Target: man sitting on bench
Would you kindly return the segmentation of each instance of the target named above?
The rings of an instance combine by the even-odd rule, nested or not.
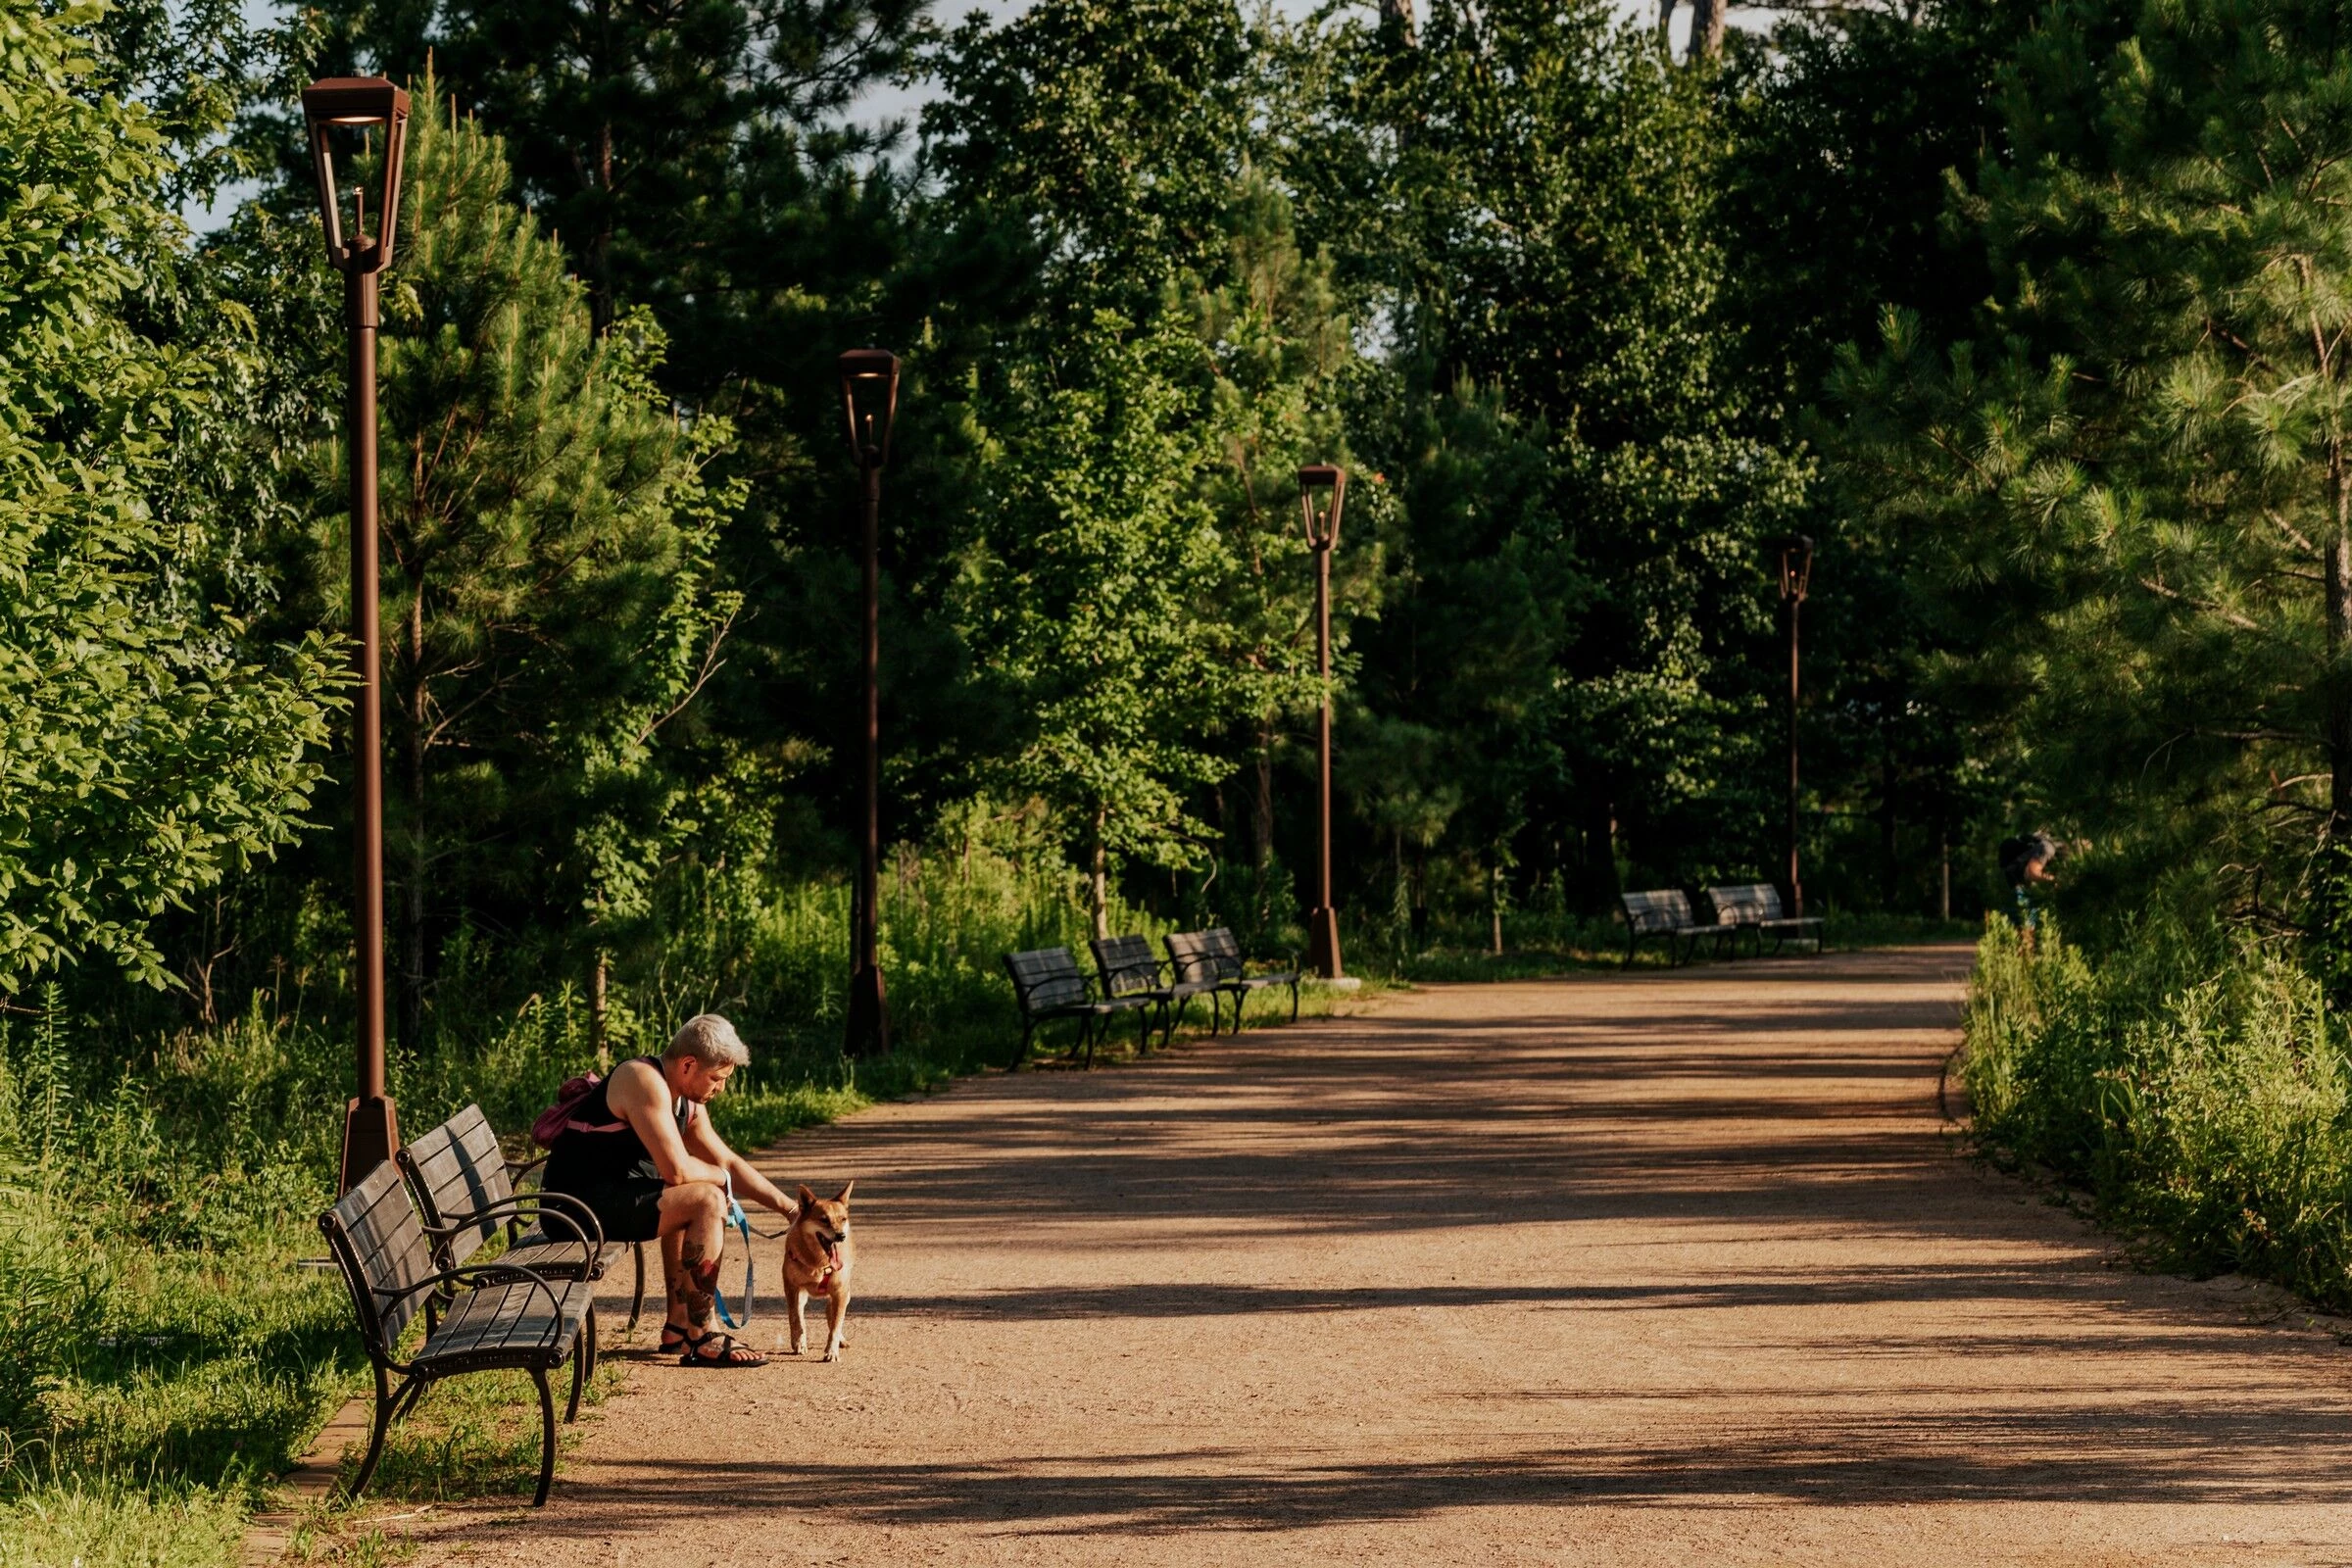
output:
[[[594,1211],[608,1241],[661,1241],[668,1308],[660,1346],[691,1366],[758,1366],[766,1357],[710,1327],[728,1208],[729,1178],[736,1194],[793,1219],[799,1206],[725,1144],[711,1125],[707,1103],[749,1059],[749,1050],[724,1016],[707,1013],[687,1020],[662,1055],[623,1061],[574,1106],[551,1149],[544,1174],[544,1189],[577,1197]]]

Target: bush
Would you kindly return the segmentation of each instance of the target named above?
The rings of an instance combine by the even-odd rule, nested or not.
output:
[[[1968,1008],[1963,1068],[1977,1134],[1997,1154],[2041,1165],[2090,1191],[2105,1215],[2130,1230],[2162,1261],[2199,1274],[2235,1270],[2277,1280],[2327,1305],[2352,1305],[2352,1077],[2345,1068],[2346,1026],[2327,1010],[2321,986],[2288,953],[2246,934],[2168,916],[2149,917],[2095,962],[2044,925],[2038,956],[2027,956],[2006,920],[1988,921]]]

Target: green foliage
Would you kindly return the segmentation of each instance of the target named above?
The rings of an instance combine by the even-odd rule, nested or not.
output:
[[[148,936],[153,918],[291,839],[321,769],[308,753],[323,737],[330,688],[323,639],[314,634],[257,663],[237,647],[235,623],[185,593],[171,569],[181,541],[159,523],[151,504],[177,429],[219,393],[219,365],[144,338],[127,318],[140,292],[175,265],[180,231],[163,198],[167,165],[160,137],[142,111],[77,90],[91,63],[72,31],[99,14],[14,4],[0,18],[0,995],[22,989],[32,976],[97,952],[148,984],[163,984],[163,958]]]
[[[709,416],[687,423],[655,385],[662,336],[641,310],[600,338],[561,248],[505,196],[512,180],[499,140],[461,121],[429,75],[418,90],[405,175],[408,246],[388,288],[380,352],[383,591],[392,793],[405,808],[392,819],[403,933],[403,1039],[418,1042],[432,935],[465,916],[556,921],[572,911],[599,925],[642,914],[654,871],[693,828],[688,784],[662,765],[662,734],[710,676],[742,597],[712,582],[716,531],[739,496],[732,486],[707,487],[701,470],[731,439],[727,421]],[[316,517],[316,602],[330,603],[346,562],[347,517],[330,512]]]
[[[2163,867],[2192,855],[2218,866],[2231,906],[2266,917],[2310,918],[2310,855],[2352,802],[2352,684],[2341,672],[2352,571],[2352,469],[2344,447],[2346,278],[2352,275],[2352,229],[2343,217],[2346,78],[2340,15],[2318,6],[2222,1],[2149,7],[2127,19],[2097,9],[2057,6],[2003,74],[2001,105],[2010,152],[1987,163],[1952,214],[1980,239],[1999,288],[1972,341],[1938,348],[1908,315],[1889,316],[1876,357],[1847,356],[1833,383],[1844,420],[1838,466],[1886,530],[1919,543],[1977,630],[1964,679],[1999,694],[2033,741],[2029,766],[2037,791],[2123,867],[2118,891],[2147,887]]]
[[[1196,741],[1229,710],[1235,681],[1218,649],[1215,623],[1192,615],[1200,581],[1222,577],[1224,542],[1199,490],[1209,453],[1183,405],[1198,343],[1171,323],[1131,335],[1126,322],[1106,314],[1054,364],[1015,378],[986,430],[990,450],[980,498],[988,555],[972,566],[966,594],[972,642],[997,678],[1012,685],[1027,723],[1025,743],[1002,765],[1007,791],[1046,800],[1101,880],[1104,856],[1133,857],[1152,865],[1184,865],[1207,831],[1185,811],[1187,793],[1219,780],[1227,769]]]
[[[2103,1210],[2168,1262],[2202,1273],[2235,1270],[2275,1279],[2325,1304],[2352,1302],[2352,1138],[2345,1129],[2352,1101],[2343,1020],[2327,1009],[2321,988],[2290,956],[2211,923],[2153,918],[2097,961],[2042,926],[2037,956],[2026,955],[2007,923],[1995,916],[1980,949],[1962,1067],[1979,1135],[2006,1155],[2038,1163],[2088,1189]]]

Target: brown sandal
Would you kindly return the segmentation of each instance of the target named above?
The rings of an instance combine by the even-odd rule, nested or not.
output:
[[[748,1347],[740,1345],[731,1337],[713,1329],[699,1337],[682,1335],[686,1348],[680,1358],[681,1365],[692,1367],[756,1367],[767,1364],[766,1355]],[[701,1353],[714,1340],[719,1342],[719,1353],[712,1355]]]

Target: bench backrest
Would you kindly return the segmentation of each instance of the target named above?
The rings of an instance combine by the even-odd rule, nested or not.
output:
[[[1690,926],[1693,923],[1689,899],[1681,889],[1623,893],[1620,900],[1630,928],[1634,933],[1652,933]]]
[[[1768,883],[1711,888],[1706,890],[1707,899],[1714,908],[1717,922],[1723,924],[1777,920],[1782,917],[1782,906],[1777,887]]]
[[[1084,1004],[1092,1000],[1088,982],[1067,946],[1005,955],[1004,961],[1016,992],[1016,998],[1023,1012]]]
[[[496,1136],[479,1104],[469,1104],[447,1121],[410,1143],[396,1156],[411,1185],[424,1225],[438,1227],[455,1217],[478,1212],[492,1204],[506,1203],[514,1195],[507,1162]],[[461,1267],[501,1228],[503,1217],[485,1219],[441,1239],[445,1267]]]
[[[1091,948],[1102,978],[1103,994],[1112,998],[1156,991],[1160,988],[1159,960],[1154,956],[1148,937],[1136,934],[1093,940]]]
[[[389,1160],[375,1168],[320,1217],[320,1227],[349,1290],[364,1341],[373,1356],[391,1357],[403,1330],[430,1293],[413,1288],[436,1271],[432,1248],[409,1198],[400,1170]]]
[[[1221,931],[1227,945],[1233,942],[1230,929],[1168,934],[1163,941],[1177,983],[1193,984],[1221,981],[1238,977],[1241,971],[1237,946],[1229,968],[1216,940]]]

